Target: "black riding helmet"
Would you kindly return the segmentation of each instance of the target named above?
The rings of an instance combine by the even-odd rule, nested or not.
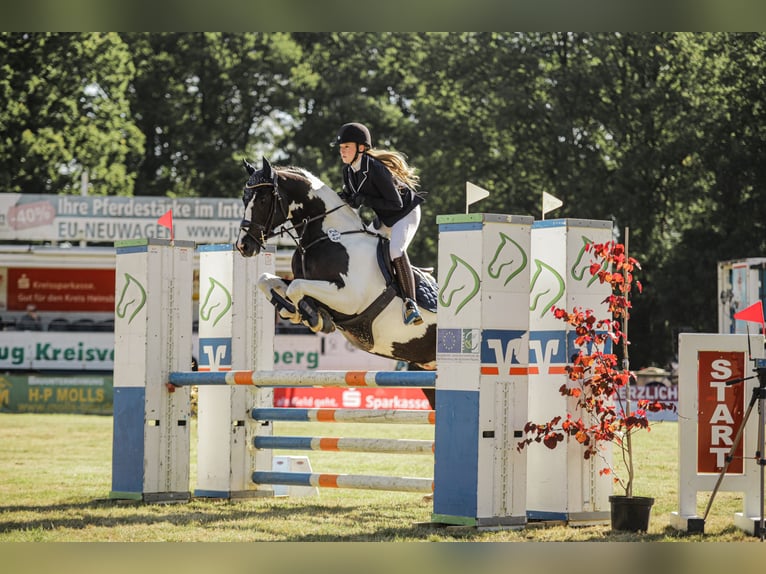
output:
[[[335,139],[334,144],[337,145],[344,143],[352,143],[363,144],[370,148],[372,147],[371,135],[367,127],[360,123],[347,123],[340,128]]]

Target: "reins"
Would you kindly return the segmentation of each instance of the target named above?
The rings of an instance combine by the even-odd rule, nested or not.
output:
[[[330,239],[327,235],[323,235],[304,245],[303,240],[309,224],[323,219],[329,215],[345,207],[354,209],[344,202],[343,204],[314,216],[307,218],[296,224],[289,219],[289,214],[283,204],[283,199],[277,181],[276,176],[272,182],[263,182],[251,185],[245,185],[245,189],[255,189],[259,187],[271,186],[274,199],[271,210],[266,223],[262,228],[260,239],[256,238],[250,230],[251,221],[242,220],[241,227],[247,235],[264,245],[270,238],[281,237],[286,234],[293,240],[300,255],[303,274],[306,277],[305,260],[305,255],[311,248],[317,244]],[[267,234],[263,233],[267,229],[271,229],[278,205],[286,223],[279,226],[279,231],[272,230]],[[375,236],[377,235],[363,226],[359,229],[338,232],[338,236],[363,233]],[[288,220],[292,227],[285,227]]]

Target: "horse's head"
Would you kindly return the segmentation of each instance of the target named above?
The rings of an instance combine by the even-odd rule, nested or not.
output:
[[[278,187],[278,175],[266,158],[262,158],[262,168],[258,170],[246,161],[244,162],[249,178],[244,187],[243,194],[244,212],[236,245],[239,252],[246,257],[258,254],[270,236],[271,232],[286,221],[287,215],[286,207],[282,205],[282,200]]]

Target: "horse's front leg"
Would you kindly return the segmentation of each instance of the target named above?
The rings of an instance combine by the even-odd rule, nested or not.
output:
[[[303,324],[314,332],[323,332],[328,333],[333,331],[335,327],[332,318],[328,312],[303,295],[304,291],[290,288],[296,280],[289,283],[274,275],[263,273],[258,281],[258,287],[278,310],[280,316],[294,324]]]
[[[280,316],[294,324],[299,324],[303,322],[301,314],[295,302],[291,301],[287,294],[288,284],[278,276],[267,273],[263,273],[258,280],[257,285],[267,298],[277,309]]]
[[[327,322],[332,322],[330,315],[323,307],[325,307],[349,314],[355,313],[359,304],[356,293],[349,289],[341,289],[331,282],[318,280],[294,279],[287,288],[286,295],[292,301],[298,301],[299,310],[305,310],[304,319],[311,308],[315,310],[317,316],[312,316],[309,326],[314,331],[322,330],[329,333]],[[318,308],[314,305],[313,300],[320,304]]]

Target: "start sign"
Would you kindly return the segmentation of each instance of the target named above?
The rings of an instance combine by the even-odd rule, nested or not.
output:
[[[678,511],[672,513],[671,523],[676,529],[702,533],[705,518],[698,515],[700,493],[707,493],[708,504],[712,503],[711,492],[719,490],[742,493],[742,511],[734,514],[734,523],[740,529],[754,533],[760,520],[761,508],[761,487],[756,454],[758,450],[758,417],[745,416],[748,401],[759,388],[753,360],[764,359],[766,341],[762,335],[681,333],[679,337],[678,402],[679,480]],[[740,440],[734,453],[732,448],[740,430]],[[727,457],[732,452],[731,463],[726,467]],[[720,474],[725,466],[726,475]]]
[[[741,380],[745,375],[745,354],[740,352],[699,351],[698,356],[698,460],[697,473],[719,473],[725,464],[725,458],[732,448],[736,434],[742,424],[745,410],[745,384]],[[726,474],[743,474],[743,440],[737,446],[730,464]],[[726,384],[735,380],[741,381],[734,384]]]

